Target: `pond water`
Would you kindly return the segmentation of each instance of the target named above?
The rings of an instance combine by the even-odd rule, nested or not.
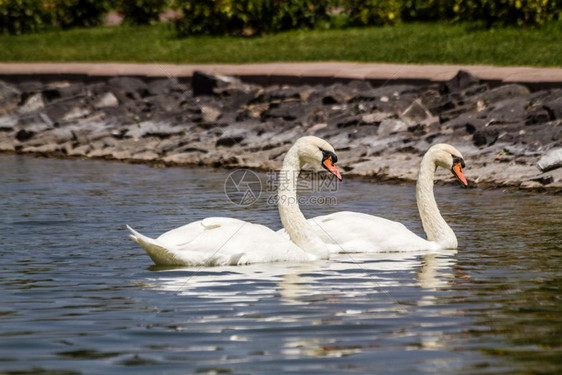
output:
[[[441,211],[457,234],[460,249],[436,254],[341,254],[330,260],[303,264],[266,264],[237,267],[193,268],[157,268],[139,246],[129,239],[125,224],[154,237],[176,226],[210,216],[229,216],[280,228],[276,207],[267,203],[268,193],[262,194],[257,203],[246,207],[234,204],[225,197],[224,184],[231,170],[160,168],[99,161],[49,160],[4,154],[0,160],[0,373],[180,374],[195,373],[261,374],[296,373],[319,374],[477,374],[520,373],[553,374],[562,372],[562,235],[562,197],[437,186],[436,195]],[[308,217],[341,210],[364,211],[402,222],[417,233],[423,233],[415,205],[414,187],[345,181],[329,194],[337,199],[337,205],[304,205],[303,210]]]

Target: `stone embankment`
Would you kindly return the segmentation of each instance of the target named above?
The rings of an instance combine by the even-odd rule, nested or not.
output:
[[[234,78],[196,72],[187,86],[174,79],[143,80],[129,77],[117,77],[97,83],[27,81],[14,84],[0,82],[0,151],[58,157],[100,158],[171,165],[196,165],[255,168],[260,169],[278,168],[285,153],[295,139],[303,135],[315,135],[326,139],[336,148],[344,174],[369,177],[378,180],[415,181],[420,158],[432,144],[443,142],[455,145],[464,155],[467,166],[465,172],[471,186],[531,189],[562,192],[562,89],[551,89],[532,92],[524,85],[508,84],[492,87],[467,72],[460,71],[453,79],[442,84],[373,86],[366,81],[354,81],[323,86],[261,86],[246,84]],[[449,173],[441,172],[437,178],[443,181],[454,181]]]

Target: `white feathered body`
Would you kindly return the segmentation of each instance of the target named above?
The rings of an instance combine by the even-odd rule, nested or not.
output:
[[[305,252],[290,241],[279,234],[263,225],[251,223],[233,218],[219,217],[213,217],[190,223],[167,232],[155,239],[147,237],[128,227],[131,232],[131,238],[146,250],[151,259],[158,265],[212,266],[227,265],[239,265],[255,263],[290,261],[307,261],[314,260],[314,256]]]
[[[280,174],[287,184],[280,184],[278,195],[284,198],[279,200],[279,213],[282,221],[289,229],[290,239],[260,224],[255,224],[232,218],[220,217],[213,217],[191,223],[167,232],[155,239],[143,235],[127,226],[131,233],[131,238],[145,249],[156,265],[212,266],[278,262],[298,262],[329,258],[329,251],[326,245],[317,237],[300,210],[296,198],[298,172],[306,162],[319,165],[325,161],[324,154],[327,150],[335,157],[333,147],[323,140],[312,136],[300,137],[286,154]]]
[[[330,253],[404,252],[427,250],[436,250],[441,248],[437,243],[428,241],[416,235],[401,223],[375,216],[357,212],[343,211],[327,215],[319,216],[308,220],[315,232],[328,246]],[[286,231],[282,229],[278,232],[288,239]]]
[[[427,239],[418,236],[406,228],[403,224],[375,216],[362,213],[344,211],[317,217],[307,220],[315,232],[328,247],[330,253],[336,253],[391,252],[404,252],[449,249],[456,249],[458,244],[457,239],[454,232],[442,217],[436,203],[433,190],[433,181],[436,168],[440,166],[451,170],[454,157],[463,157],[458,150],[448,144],[438,144],[431,147],[422,159],[416,186],[416,199],[420,216]],[[281,230],[282,235],[287,236],[285,231]]]

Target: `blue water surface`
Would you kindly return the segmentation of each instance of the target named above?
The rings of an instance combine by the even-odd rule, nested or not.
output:
[[[229,216],[280,228],[276,206],[268,203],[267,174],[259,173],[263,191],[256,203],[246,206],[236,205],[225,196],[225,182],[232,171],[203,168],[160,168],[103,161],[41,159],[5,154],[0,159],[0,372],[47,374],[276,374],[283,373],[332,374],[496,374],[500,373],[553,374],[562,372],[562,251],[561,247],[562,197],[440,186],[435,191],[443,215],[457,234],[460,249],[436,254],[341,254],[328,261],[299,264],[265,264],[237,267],[191,268],[156,268],[142,249],[128,238],[125,223],[152,237],[178,226],[210,216]],[[417,233],[424,233],[416,211],[414,186],[388,185],[346,180],[334,190],[320,193],[333,198],[325,204],[303,204],[303,211],[309,217],[341,210],[363,211],[402,222]]]

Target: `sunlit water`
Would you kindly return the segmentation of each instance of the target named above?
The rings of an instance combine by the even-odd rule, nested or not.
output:
[[[144,250],[130,240],[124,227],[127,222],[146,235],[156,236],[174,227],[209,216],[230,216],[280,228],[276,206],[267,205],[265,192],[257,204],[242,208],[225,199],[224,184],[230,170],[171,168],[163,169],[101,161],[44,160],[18,156],[0,156],[0,372],[7,373],[174,374],[205,373],[257,374],[299,373],[316,374],[435,374],[560,373],[562,353],[562,252],[561,247],[562,197],[436,186],[436,196],[443,214],[458,235],[459,251],[436,254],[342,254],[331,260],[305,264],[266,264],[238,267],[161,269],[154,266]],[[422,231],[415,206],[414,187],[346,181],[328,195],[336,197],[338,205],[303,206],[306,216],[342,210],[353,210],[373,213],[402,222],[421,235]]]

